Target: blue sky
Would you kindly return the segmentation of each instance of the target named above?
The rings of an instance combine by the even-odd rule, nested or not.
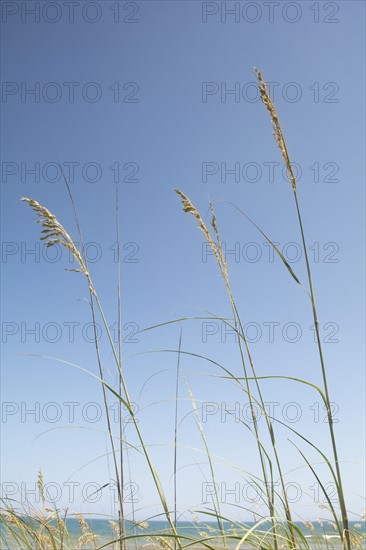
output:
[[[3,438],[2,479],[19,499],[22,488],[33,490],[38,468],[60,494],[56,504],[97,514],[115,512],[115,505],[107,492],[96,502],[87,502],[82,493],[89,482],[101,486],[109,481],[105,416],[99,417],[102,391],[93,378],[70,366],[28,354],[57,357],[98,373],[91,336],[87,286],[80,275],[63,270],[71,265],[64,253],[56,260],[36,244],[40,232],[31,210],[19,201],[22,196],[31,197],[49,208],[77,240],[72,209],[56,164],[59,160],[70,180],[91,262],[91,272],[111,327],[116,324],[115,178],[119,183],[122,251],[122,303],[125,373],[133,401],[139,404],[139,422],[170,498],[172,494],[173,436],[176,353],[140,354],[149,350],[177,350],[180,324],[136,335],[137,330],[179,317],[202,316],[206,310],[221,316],[230,316],[230,304],[213,258],[206,255],[202,235],[182,209],[173,189],[181,188],[206,217],[209,195],[215,204],[234,292],[247,327],[258,374],[289,374],[321,383],[309,301],[277,259],[273,260],[262,236],[223,200],[234,202],[262,227],[292,261],[291,265],[303,283],[306,277],[290,184],[283,177],[283,161],[272,137],[269,116],[257,98],[252,67],[257,65],[271,86],[290,154],[299,167],[298,191],[310,251],[332,401],[337,409],[337,433],[349,507],[355,519],[363,512],[364,327],[364,3],[356,1],[338,2],[111,2],[107,1],[75,4],[72,23],[68,3],[3,2],[2,102],[3,126],[2,159],[2,324]],[[221,497],[233,517],[243,517],[231,504],[248,505],[246,471],[260,475],[255,443],[243,426],[222,412],[243,405],[243,397],[232,384],[207,376],[220,373],[211,363],[186,355],[181,359],[180,411],[178,492],[180,508],[201,506],[207,465],[185,382],[189,383],[197,402],[211,412],[204,424],[211,450],[216,454]],[[321,405],[315,393],[290,383],[263,382],[265,401],[273,406],[283,420],[302,415],[291,424],[329,452],[329,438]],[[232,335],[225,335],[222,323],[183,322],[183,350],[210,357],[239,374],[240,360]],[[297,517],[313,518],[326,514],[313,501],[318,489],[285,431],[280,429],[281,453]],[[130,451],[131,469],[140,518],[157,511],[157,498],[142,459]],[[114,384],[116,376],[105,332],[101,332],[101,347],[108,380]],[[137,442],[130,424],[126,430],[131,443]],[[75,496],[70,499],[70,482],[75,483]],[[30,4],[41,11],[29,14]]]

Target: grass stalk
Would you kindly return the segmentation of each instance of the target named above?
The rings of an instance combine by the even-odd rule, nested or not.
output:
[[[123,511],[123,492],[122,469],[121,472],[121,478],[120,476],[113,433],[109,410],[108,400],[105,385],[102,384],[103,401],[106,414],[107,427],[112,451],[114,469],[116,480],[118,498],[120,510]],[[59,165],[67,190],[72,208],[75,221],[79,235],[83,258],[87,270],[88,268],[88,264],[86,256],[83,252],[85,249],[85,243],[75,203],[71,189],[61,164],[59,162]],[[97,327],[93,296],[90,284],[89,285],[89,302],[91,310],[93,329],[94,342],[100,379],[104,381],[104,376],[98,340]],[[121,519],[119,518],[122,529]]]
[[[326,401],[326,409],[333,453],[338,483],[338,495],[347,547],[350,550],[351,546],[348,517],[342,482],[342,478],[336,442],[331,404],[326,371],[323,352],[319,324],[312,279],[310,264],[308,256],[307,247],[299,204],[296,189],[293,191],[296,208],[300,229],[304,252],[307,272],[310,292],[313,318],[316,335],[318,352],[320,361],[323,384]]]
[[[116,232],[117,254],[117,306],[118,312],[117,316],[118,336],[118,358],[122,370],[122,336],[121,313],[121,273],[120,250],[120,237],[119,214],[119,193],[118,180],[116,183],[116,195],[115,199],[116,205]],[[125,546],[123,539],[125,532],[124,496],[124,447],[123,443],[124,439],[123,435],[123,405],[121,401],[119,403],[119,420],[120,460],[120,490],[121,494],[119,516],[119,525],[121,538],[120,545],[120,549],[124,550]],[[123,387],[121,375],[119,373],[119,391],[122,396]]]
[[[250,349],[243,330],[239,331],[239,325],[241,326],[240,318],[233,295],[230,283],[225,257],[223,253],[221,242],[217,226],[216,217],[210,201],[211,223],[216,239],[216,244],[213,240],[210,233],[199,212],[186,195],[181,190],[176,190],[177,194],[181,197],[184,212],[191,214],[198,220],[199,226],[212,250],[218,264],[229,298],[233,315],[235,332],[239,335],[241,331],[246,344],[246,350]],[[275,506],[273,498],[273,480],[269,483],[265,458],[260,438],[259,428],[253,404],[253,400],[245,357],[240,336],[238,342],[240,356],[244,372],[247,392],[257,445],[267,497],[269,512],[273,526],[275,550],[278,548],[276,533]]]
[[[181,354],[182,332],[182,327],[180,331],[177,362],[176,375],[175,402],[175,408],[174,431],[174,458],[173,465],[174,501],[174,525],[177,530],[177,453],[178,431],[178,413],[179,391],[180,362]],[[176,549],[176,541],[174,541],[174,546]]]
[[[190,387],[186,381],[187,388],[189,393],[196,421],[205,449],[210,469],[211,478],[214,486],[216,488],[217,486],[212,459],[208,444],[202,424],[200,420],[197,408],[193,394]],[[212,498],[219,530],[223,541],[225,550],[227,549],[226,539],[220,506],[220,500],[217,491],[215,490],[215,493]]]
[[[24,202],[28,203],[38,216],[37,222],[43,227],[41,240],[46,241],[46,246],[50,247],[57,244],[65,247],[72,254],[78,265],[78,269],[69,269],[69,271],[81,273],[87,280],[92,299],[96,304],[103,323],[122,385],[123,394],[113,391],[113,395],[117,396],[120,401],[126,406],[131,418],[156,488],[167,520],[178,543],[179,548],[181,548],[181,544],[174,525],[163,490],[157,472],[153,466],[145,443],[137,421],[122,370],[118,355],[103,308],[83,257],[72,239],[63,226],[59,223],[57,219],[49,210],[32,199],[26,198],[21,198]],[[102,376],[103,386],[112,389],[105,382]],[[116,475],[119,481],[118,467],[117,466]]]
[[[291,182],[296,210],[301,236],[305,259],[307,275],[309,286],[312,312],[317,341],[317,345],[320,362],[323,384],[326,401],[326,406],[331,442],[334,459],[337,475],[337,489],[347,549],[350,550],[351,546],[348,517],[343,488],[334,428],[326,371],[322,347],[319,325],[310,265],[307,249],[307,245],[297,193],[297,184],[284,138],[275,107],[271,99],[265,82],[259,70],[254,68],[258,79],[262,102],[266,107],[270,115],[272,121],[274,132],[274,136],[283,156],[285,163]]]

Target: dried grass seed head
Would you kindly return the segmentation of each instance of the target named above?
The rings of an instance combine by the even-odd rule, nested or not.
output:
[[[79,265],[80,269],[68,269],[69,271],[80,272],[84,274],[88,279],[90,286],[92,286],[87,268],[79,251],[67,231],[52,213],[46,208],[33,199],[23,197],[21,200],[29,205],[38,216],[37,223],[40,223],[43,228],[40,239],[44,241],[47,247],[50,247],[58,244],[68,249],[71,253]]]
[[[256,74],[259,82],[259,87],[261,96],[261,100],[266,107],[270,115],[272,122],[274,130],[274,136],[283,156],[285,163],[287,169],[289,174],[292,186],[294,192],[296,192],[296,180],[292,168],[286,146],[285,142],[276,111],[275,107],[270,97],[267,86],[264,80],[260,71],[256,68],[253,69]]]

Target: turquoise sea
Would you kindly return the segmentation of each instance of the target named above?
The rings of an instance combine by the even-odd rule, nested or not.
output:
[[[95,550],[116,538],[111,521],[106,519],[87,519],[88,526],[96,536],[95,544],[91,543],[79,546],[78,541],[82,534],[78,520],[74,518],[68,518],[67,527],[71,537],[71,546],[65,546],[65,550],[69,548],[79,548],[83,550]],[[302,531],[307,539],[312,550],[340,550],[342,547],[339,536],[330,523],[325,521],[322,525],[318,520],[307,526],[301,522],[297,523],[298,528]],[[159,547],[150,537],[157,533],[168,532],[168,525],[166,521],[152,521],[147,525],[142,522],[141,527],[137,527],[130,522],[126,522],[126,530],[129,535],[139,535],[136,540],[128,540],[127,549],[139,549],[152,550]],[[196,523],[181,521],[178,525],[178,533],[187,537],[196,538],[213,537],[217,532],[217,522],[206,522]],[[3,536],[1,540],[1,550],[22,550],[22,546],[11,543]],[[365,521],[350,522],[350,528],[365,536],[366,526]],[[225,531],[234,533],[234,528],[240,536],[244,534],[245,530],[240,530],[240,521],[235,524],[225,523]],[[217,540],[211,539],[206,541],[212,548],[219,549],[223,545]],[[240,540],[234,538],[230,544],[230,548],[234,548]],[[263,524],[260,528],[263,532],[270,528],[270,524]],[[110,544],[105,547],[114,550],[120,547],[116,544]],[[246,522],[245,525],[247,529],[253,526],[253,522]],[[243,544],[241,548],[249,548],[248,545]],[[365,541],[362,548],[366,548]],[[186,544],[190,543],[186,539]]]

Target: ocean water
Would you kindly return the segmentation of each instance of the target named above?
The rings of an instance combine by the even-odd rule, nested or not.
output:
[[[307,539],[312,550],[342,550],[340,537],[328,521],[321,524],[317,521],[313,521],[311,529],[302,523],[296,523]],[[152,521],[142,527],[137,527],[130,522],[126,522],[126,532],[128,536],[139,535],[136,539],[127,541],[127,549],[138,549],[151,550],[159,548],[158,544],[149,538],[155,534],[169,531],[167,521]],[[94,519],[87,519],[88,527],[96,536],[95,545],[90,543],[77,547],[83,550],[93,550],[116,539],[116,535],[110,521],[106,519]],[[178,531],[180,535],[196,539],[215,536],[218,532],[216,522],[204,522],[196,523],[180,521],[178,525]],[[75,548],[82,534],[78,520],[74,518],[67,518],[67,526],[71,539],[71,545],[64,548]],[[20,550],[24,547],[19,542],[15,544],[4,536],[4,531],[1,529],[3,535],[1,539],[1,550]],[[366,522],[365,521],[350,522],[350,529],[364,535],[365,542]],[[235,524],[224,523],[226,533],[234,533],[234,528],[241,537],[245,532],[244,523],[241,531],[239,522]],[[219,539],[206,541],[215,549],[223,548]],[[239,541],[237,538],[228,543],[230,548],[235,548]],[[270,524],[262,524],[260,528],[262,532],[270,528]],[[107,546],[108,549],[115,550],[120,546],[116,543]],[[247,529],[253,526],[253,522],[246,522],[245,525]],[[254,547],[243,544],[241,548],[245,549]],[[190,548],[205,547],[196,545]],[[366,548],[364,541],[362,548]]]

